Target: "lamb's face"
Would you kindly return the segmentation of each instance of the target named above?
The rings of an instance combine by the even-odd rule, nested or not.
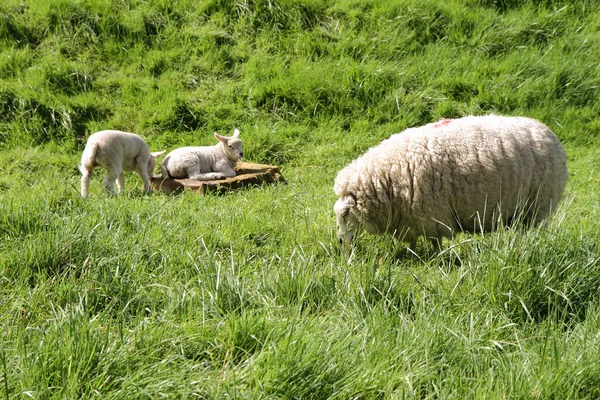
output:
[[[242,140],[234,138],[230,138],[226,143],[223,143],[224,150],[227,158],[234,161],[238,161],[243,155],[243,151]]]
[[[228,159],[237,162],[243,155],[243,151],[242,142],[240,138],[240,133],[238,129],[235,129],[234,134],[232,137],[221,136],[216,133],[213,135],[219,140],[223,150],[223,152]]]
[[[156,164],[156,158],[151,156],[148,161],[147,171],[149,176],[151,177],[153,174]]]
[[[354,209],[355,209],[356,202],[353,196],[345,196],[339,198],[334,205],[334,211],[336,214],[338,229],[338,236],[341,242],[342,241],[350,242],[357,233],[360,228],[360,224],[355,215]]]
[[[157,158],[163,155],[166,151],[161,151],[159,152],[152,152],[150,157],[148,161],[148,167],[147,171],[150,177],[152,177],[156,165],[157,159]]]

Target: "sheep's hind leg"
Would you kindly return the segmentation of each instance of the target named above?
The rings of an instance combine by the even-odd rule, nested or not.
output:
[[[122,193],[124,189],[125,185],[125,179],[124,174],[125,173],[121,172],[116,181],[118,193]]]
[[[114,185],[115,181],[119,178],[122,173],[122,169],[108,169],[106,175],[104,179],[104,187],[107,194],[111,195],[115,194],[114,189]]]
[[[82,168],[81,187],[81,194],[82,198],[87,198],[88,194],[89,185],[91,176],[91,172],[86,169]]]

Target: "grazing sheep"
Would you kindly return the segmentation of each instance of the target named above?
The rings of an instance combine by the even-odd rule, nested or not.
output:
[[[443,237],[451,237],[457,232],[485,232],[495,229],[500,215],[505,224],[517,218],[528,224],[537,224],[555,209],[562,195],[568,176],[565,151],[555,134],[545,125],[533,118],[490,116],[473,116],[451,120],[446,119],[420,127],[408,129],[401,133],[393,135],[368,151],[339,172],[335,180],[334,191],[339,198],[334,206],[340,239],[348,241],[362,228],[374,234],[388,233],[409,243],[409,248],[414,250],[418,236],[423,236],[439,246]]]
[[[214,180],[233,177],[237,174],[234,169],[238,160],[243,156],[242,143],[239,130],[235,129],[232,137],[226,137],[213,133],[219,142],[213,146],[182,147],[174,150],[167,155],[162,163],[161,169],[163,178],[187,178],[197,180]]]
[[[89,137],[82,155],[80,169],[82,174],[81,183],[81,194],[82,198],[87,198],[90,179],[93,169],[97,166],[103,167],[107,172],[104,182],[104,187],[110,195],[113,191],[113,182],[117,183],[118,192],[123,192],[125,181],[123,171],[135,171],[142,177],[145,192],[150,192],[149,174],[153,173],[156,162],[156,158],[165,153],[166,151],[151,153],[147,145],[141,137],[132,133],[110,130],[105,130],[93,134]]]

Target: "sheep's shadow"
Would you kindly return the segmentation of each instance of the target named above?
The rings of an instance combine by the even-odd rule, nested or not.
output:
[[[433,263],[452,268],[458,268],[463,265],[464,253],[462,249],[465,243],[469,242],[473,239],[468,238],[458,242],[454,241],[444,241],[444,243],[439,243],[433,244],[429,241],[425,240],[418,242],[417,246],[412,247],[406,243],[398,241],[394,247],[390,252],[388,257],[391,263],[398,264],[415,263],[419,263],[424,265]]]

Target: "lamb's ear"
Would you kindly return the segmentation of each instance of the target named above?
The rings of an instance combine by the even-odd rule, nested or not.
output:
[[[235,138],[239,138],[240,136],[240,131],[236,128],[235,127],[233,137]]]
[[[166,149],[165,151],[155,152],[151,152],[151,156],[154,158],[158,158],[159,157],[166,153]]]
[[[214,135],[216,139],[223,143],[227,144],[228,140],[228,138],[220,135],[215,132]]]

